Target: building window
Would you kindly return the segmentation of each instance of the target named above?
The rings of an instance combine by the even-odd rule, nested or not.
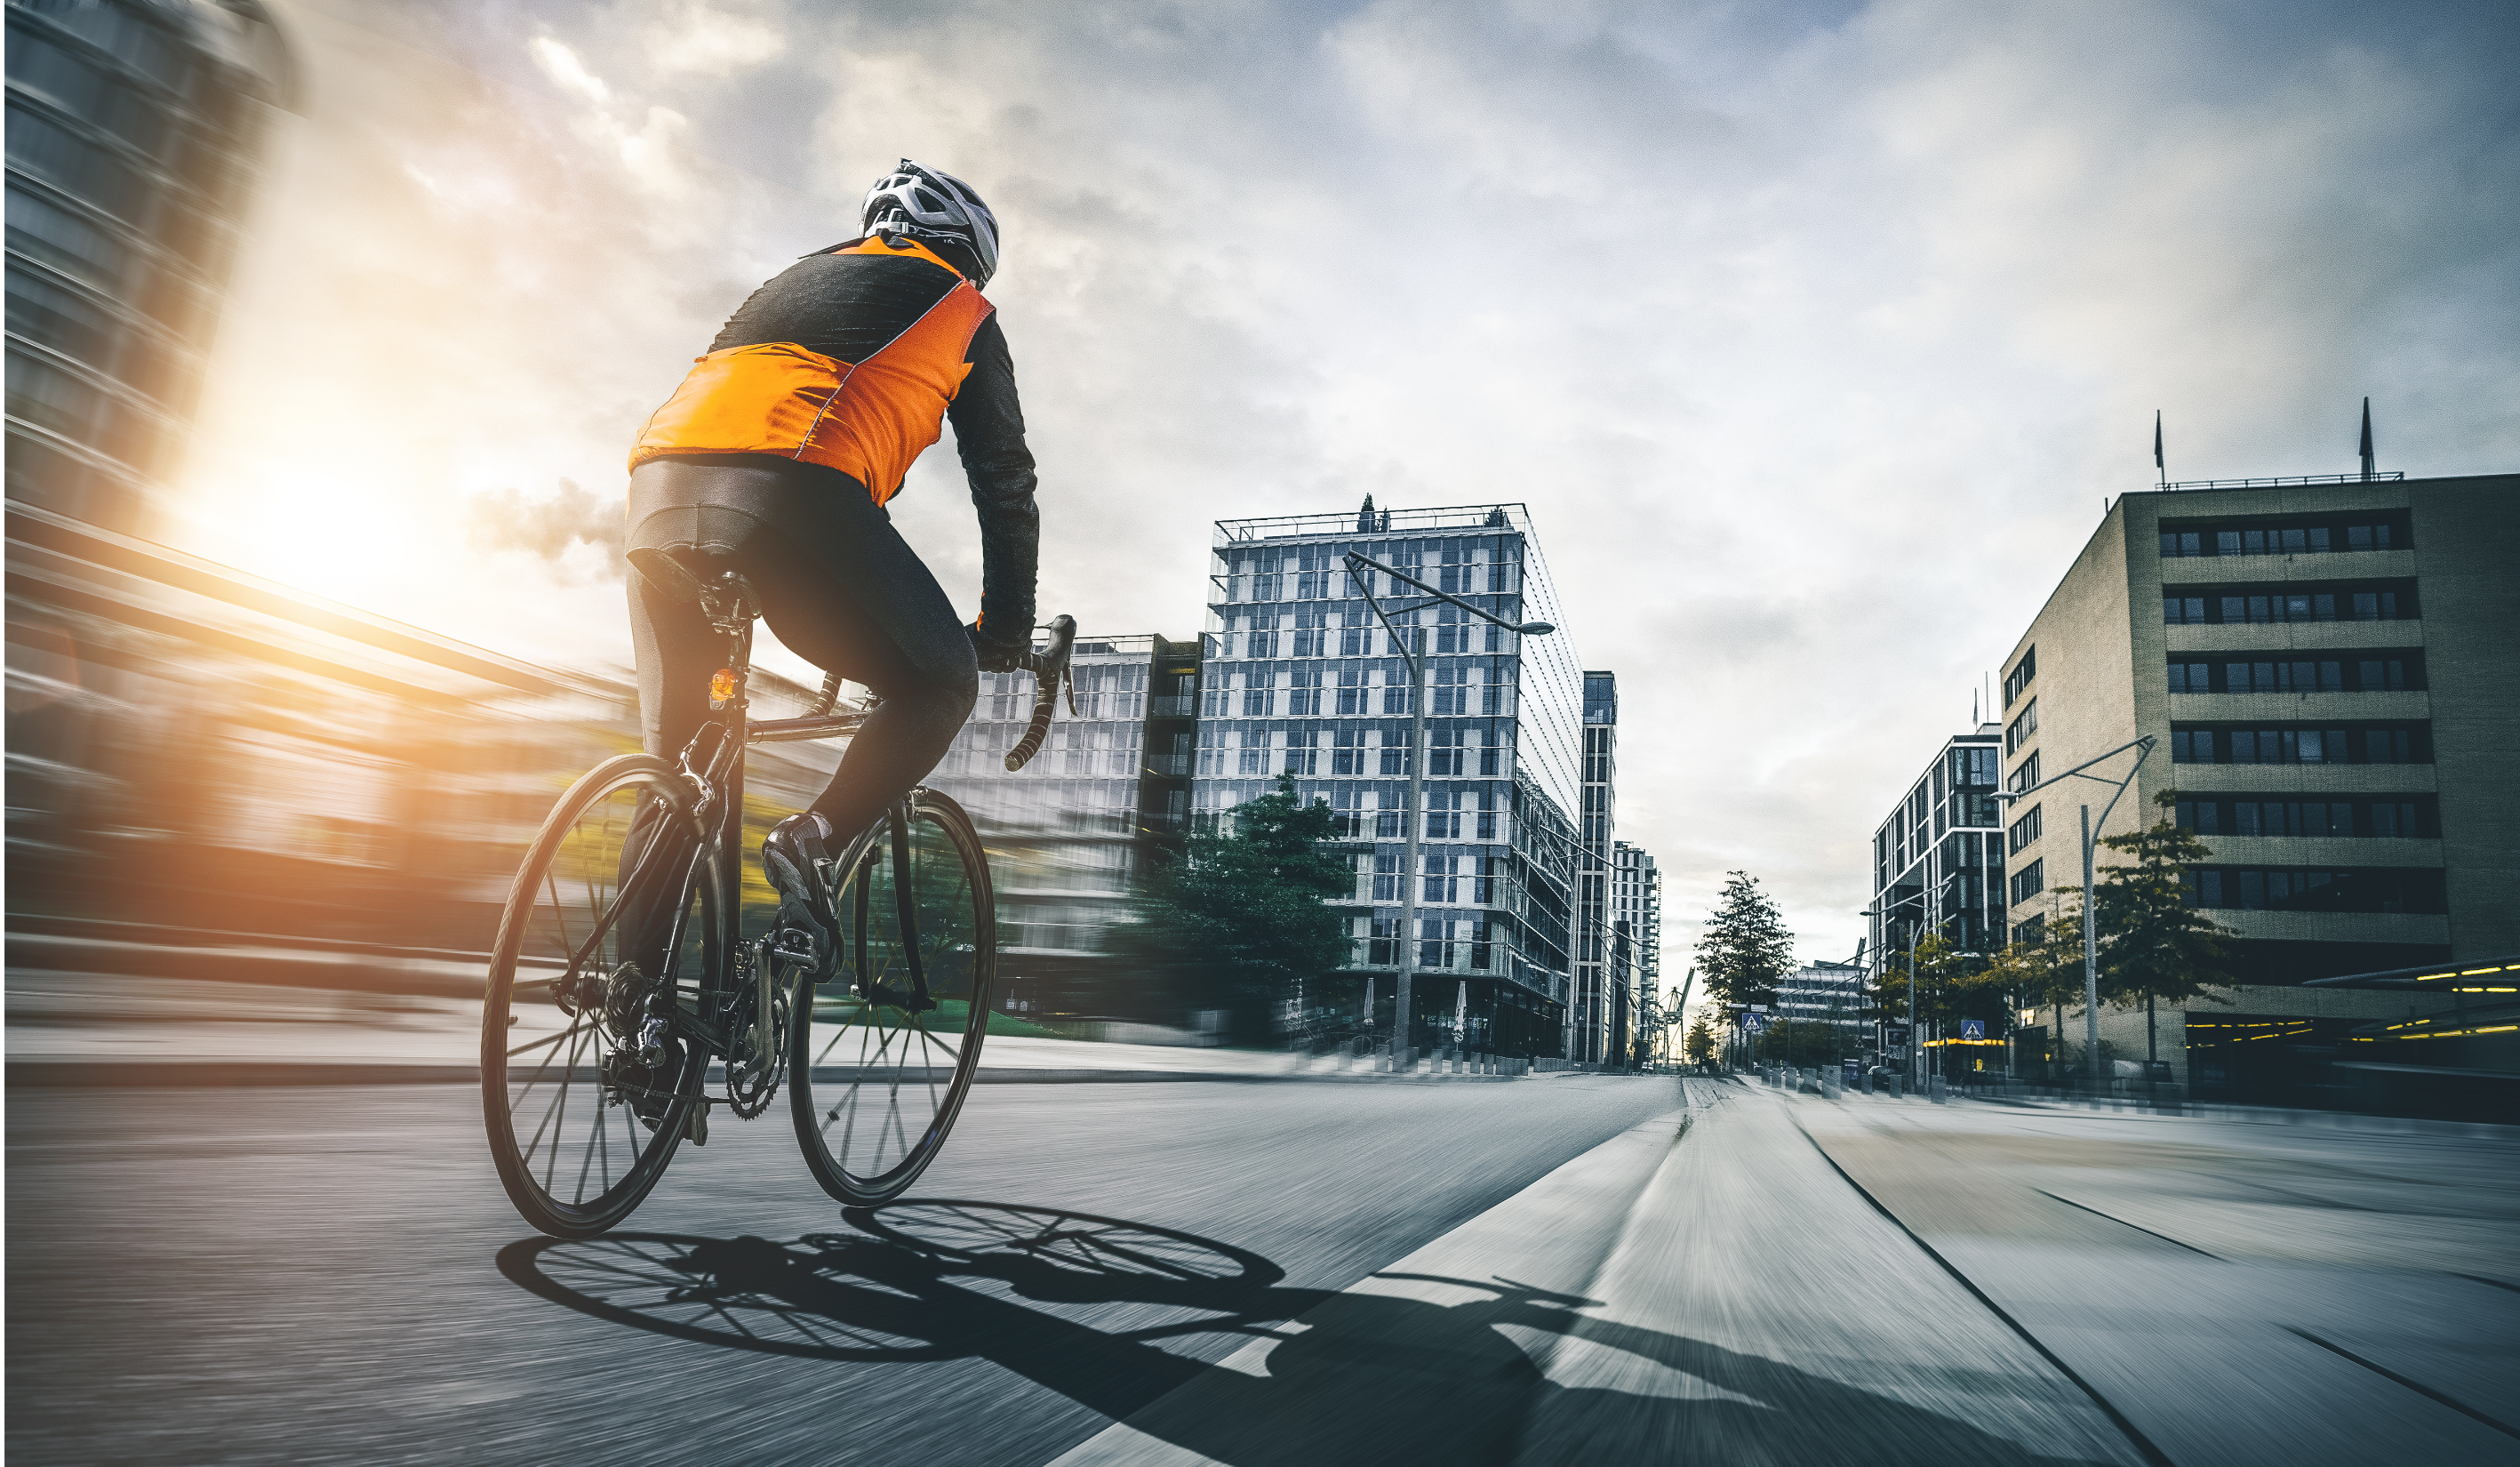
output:
[[[2414,763],[2431,761],[2428,724],[2417,723],[2324,727],[2247,725],[2209,727],[2175,727],[2171,738],[2174,763]]]
[[[1323,701],[1322,686],[1324,669],[1316,665],[1293,667],[1289,673],[1290,689],[1287,700],[1286,715],[1292,717],[1320,716]]]
[[[2009,792],[2016,794],[2024,793],[2042,783],[2040,776],[2040,754],[2034,751],[2017,766],[2007,782]]]
[[[2008,905],[2019,905],[2044,890],[2044,858],[2032,862],[2010,878]]]
[[[2182,873],[2183,893],[2191,905],[2247,910],[2384,913],[2389,912],[2440,913],[2446,910],[2444,873],[2436,868],[2310,869],[2208,866]]]
[[[2029,703],[2022,713],[2006,727],[2004,752],[2007,756],[2017,752],[2038,730],[2038,701],[2034,698]]]
[[[1332,773],[1333,777],[1352,777],[1365,773],[1362,767],[1365,735],[1363,730],[1342,727],[1334,732]]]
[[[2007,848],[2010,853],[2017,853],[2042,839],[2042,806],[2034,806],[2011,825],[2007,837]]]
[[[2007,674],[2003,685],[2004,707],[2008,709],[2035,678],[2036,670],[2036,652],[2035,645],[2026,651],[2023,657]]]
[[[2333,518],[2275,520],[2200,524],[2165,528],[2159,532],[2160,553],[2165,559],[2209,556],[2254,556],[2321,554],[2408,548],[2406,518],[2400,513],[2349,521]]]

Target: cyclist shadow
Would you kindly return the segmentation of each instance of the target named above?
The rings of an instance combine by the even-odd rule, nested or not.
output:
[[[1286,1288],[1282,1269],[1243,1250],[1187,1233],[1057,1210],[961,1202],[922,1202],[845,1214],[857,1233],[810,1235],[794,1243],[623,1232],[581,1243],[528,1238],[501,1251],[502,1273],[538,1296],[618,1323],[751,1351],[865,1363],[982,1357],[1126,1425],[1136,1434],[1234,1467],[1328,1467],[1350,1462],[1575,1460],[1617,1451],[1817,1463],[2060,1463],[1941,1412],[1702,1341],[1587,1316],[1600,1303],[1512,1282],[1382,1273],[1383,1293]],[[1161,1349],[1161,1341],[1225,1333],[1275,1342],[1213,1365]],[[1980,1416],[2013,1404],[2002,1382],[1989,1382]]]

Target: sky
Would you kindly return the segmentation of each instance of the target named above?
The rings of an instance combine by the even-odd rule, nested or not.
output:
[[[2173,481],[2353,471],[2361,400],[2372,398],[2380,467],[2425,476],[2520,470],[2520,8],[2503,4],[1817,3],[935,4],[273,0],[301,74],[240,267],[174,533],[189,549],[532,661],[609,670],[630,658],[614,553],[629,440],[749,290],[798,255],[851,237],[868,180],[906,155],[965,177],[1000,215],[1005,256],[993,285],[1042,475],[1042,606],[1096,631],[1190,635],[1200,626],[1211,524],[1219,518],[1503,501],[1529,505],[1583,664],[1621,678],[1617,836],[1655,854],[1665,878],[1667,983],[1730,869],[1760,878],[1811,959],[1847,957],[1863,929],[1870,834],[1949,734],[2117,494],[2151,485],[2153,413],[2162,412]],[[977,602],[977,536],[949,438],[914,470],[894,517],[968,616]]]

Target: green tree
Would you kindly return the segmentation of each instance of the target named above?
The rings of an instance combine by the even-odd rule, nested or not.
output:
[[[1695,959],[1709,998],[1721,1004],[1737,1005],[1775,1002],[1777,982],[1793,968],[1792,940],[1776,903],[1761,891],[1757,880],[1738,870],[1729,873],[1716,909],[1710,913],[1694,948]]]
[[[1691,1063],[1705,1065],[1713,1059],[1722,1042],[1702,1013],[1688,1030],[1684,1042],[1685,1054]]]
[[[1192,835],[1185,856],[1156,864],[1144,886],[1131,938],[1147,968],[1169,979],[1176,992],[1232,1011],[1238,1038],[1265,1039],[1282,1005],[1301,996],[1304,985],[1347,963],[1351,945],[1343,919],[1324,902],[1352,893],[1355,875],[1345,858],[1323,848],[1336,835],[1333,814],[1327,802],[1300,803],[1291,775],[1281,775],[1276,791],[1236,807],[1220,829]]]
[[[2182,868],[2213,858],[2210,847],[2175,822],[2176,790],[2164,790],[2155,799],[2164,816],[2145,830],[2104,838],[2099,844],[2135,859],[2103,869],[2096,897],[2097,930],[2101,937],[2099,985],[2102,997],[2118,1007],[2143,1006],[2147,1024],[2147,1059],[2157,1059],[2157,999],[2223,1001],[2207,991],[2207,986],[2231,984],[2229,934],[2187,901],[2182,880]]]

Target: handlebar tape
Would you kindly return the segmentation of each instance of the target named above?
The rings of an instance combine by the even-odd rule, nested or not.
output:
[[[1035,705],[1025,734],[1005,757],[1004,766],[1010,772],[1020,770],[1036,756],[1046,739],[1062,682],[1066,683],[1071,715],[1075,714],[1072,672],[1069,665],[1076,629],[1074,618],[1062,615],[1049,622],[1050,640],[1046,649],[1029,657],[1029,664],[1038,680]]]

